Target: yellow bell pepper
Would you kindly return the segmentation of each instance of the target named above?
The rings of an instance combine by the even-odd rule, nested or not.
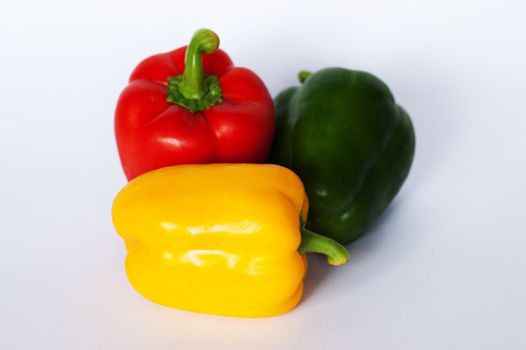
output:
[[[183,165],[164,168],[143,175],[133,180],[119,192],[113,204],[113,221],[118,234],[124,239],[127,247],[126,272],[133,287],[146,298],[163,305],[198,312],[243,317],[265,317],[285,313],[294,307],[301,298],[306,267],[306,260],[302,253],[311,252],[323,253],[329,256],[329,262],[336,265],[346,262],[348,258],[345,248],[330,239],[300,228],[300,218],[306,222],[308,203],[302,182],[292,171],[276,165],[236,164],[209,164],[205,165]]]

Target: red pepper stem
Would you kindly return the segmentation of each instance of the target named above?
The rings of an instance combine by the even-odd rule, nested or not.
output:
[[[187,99],[193,99],[197,100],[202,98],[207,92],[207,87],[204,80],[203,65],[201,55],[203,53],[209,54],[214,52],[219,46],[219,39],[215,32],[208,29],[201,29],[195,32],[187,49],[185,59],[185,70],[179,88],[182,95]]]
[[[330,265],[343,265],[350,259],[346,248],[331,238],[315,233],[305,228],[300,226],[301,236],[301,243],[298,249],[299,253],[317,253],[326,255]]]
[[[183,74],[175,77],[168,77],[167,84],[167,101],[178,105],[188,109],[191,113],[203,111],[217,104],[222,102],[222,93],[218,77],[216,76],[208,76],[204,74],[203,65],[201,55],[213,53],[219,47],[219,38],[213,31],[206,29],[200,29],[194,34],[189,45],[186,50],[185,63],[185,69]]]

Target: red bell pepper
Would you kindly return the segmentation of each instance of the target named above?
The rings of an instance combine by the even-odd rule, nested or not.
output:
[[[261,163],[266,161],[271,144],[275,123],[275,113],[271,96],[261,79],[249,69],[235,67],[227,54],[219,48],[219,39],[215,33],[205,28],[195,33],[188,47],[182,47],[173,51],[149,57],[137,66],[131,76],[129,84],[120,95],[115,114],[115,131],[121,162],[126,176],[130,180],[148,171],[171,165],[191,163],[240,163]]]

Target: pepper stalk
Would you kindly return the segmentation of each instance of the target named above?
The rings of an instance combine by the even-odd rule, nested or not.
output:
[[[301,242],[298,251],[303,254],[308,253],[319,253],[327,256],[328,263],[331,265],[337,266],[345,264],[349,259],[348,252],[345,247],[336,241],[328,237],[316,233],[305,228],[302,220],[300,219]]]
[[[205,110],[214,105],[222,102],[222,93],[218,78],[215,76],[206,76],[203,69],[202,54],[212,54],[219,46],[220,40],[216,33],[208,29],[199,29],[193,36],[186,50],[185,59],[185,69],[183,74],[175,77],[168,77],[168,84],[167,101],[179,105],[188,109],[192,113]]]

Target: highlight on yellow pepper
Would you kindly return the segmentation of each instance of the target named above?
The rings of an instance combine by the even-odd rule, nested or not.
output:
[[[112,211],[114,226],[125,242],[128,253],[125,266],[128,278],[135,289],[145,297],[159,304],[195,312],[242,317],[265,317],[286,313],[300,301],[307,264],[303,253],[314,252],[327,255],[329,263],[336,265],[345,263],[348,259],[347,250],[335,241],[307,230],[299,223],[307,220],[308,202],[302,182],[291,170],[280,166],[267,164],[207,164],[203,165],[181,165],[164,168],[144,174],[128,183],[115,198]]]

